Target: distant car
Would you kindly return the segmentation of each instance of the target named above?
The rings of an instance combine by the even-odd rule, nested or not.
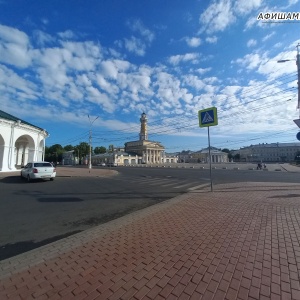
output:
[[[49,162],[42,161],[40,162],[29,162],[21,171],[21,179],[26,178],[28,182],[35,179],[50,179],[52,182],[56,176],[56,168]]]
[[[99,163],[99,164],[96,165],[98,166],[105,166],[107,164],[103,163]]]
[[[116,167],[119,165],[116,163],[107,163],[107,167]]]

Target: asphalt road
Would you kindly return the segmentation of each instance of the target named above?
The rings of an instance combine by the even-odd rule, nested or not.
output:
[[[198,189],[200,184],[210,184],[209,170],[161,168],[136,168],[125,167],[116,169],[121,173],[116,176],[105,178],[70,178],[58,177],[54,182],[44,181],[28,183],[17,176],[11,176],[0,180],[0,260],[16,255],[83,230],[119,217],[129,213],[171,198],[179,194],[188,192],[189,189]],[[300,173],[252,171],[248,170],[213,170],[213,183],[222,183],[248,181],[281,182],[300,182]]]

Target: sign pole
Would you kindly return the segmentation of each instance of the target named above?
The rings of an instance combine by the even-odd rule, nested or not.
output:
[[[206,109],[200,110],[198,111],[199,125],[201,127],[207,127],[208,129],[208,145],[209,153],[210,173],[211,192],[213,192],[212,172],[212,169],[211,160],[212,162],[211,155],[210,136],[209,127],[218,125],[217,108],[215,107],[211,107]]]
[[[213,192],[213,188],[212,177],[212,171],[211,158],[211,154],[210,139],[210,134],[209,127],[211,126],[206,127],[208,128],[208,140],[209,154],[210,170],[210,178],[211,192]]]

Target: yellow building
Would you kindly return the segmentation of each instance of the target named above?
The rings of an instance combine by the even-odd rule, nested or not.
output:
[[[143,112],[140,119],[141,124],[141,128],[138,141],[133,141],[125,143],[125,151],[129,153],[135,153],[141,158],[139,163],[148,164],[159,164],[164,162],[165,150],[161,143],[154,141],[148,141],[147,119],[147,115]]]

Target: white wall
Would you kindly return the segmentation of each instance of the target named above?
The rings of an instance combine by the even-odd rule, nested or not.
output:
[[[40,129],[32,126],[21,123],[20,121],[16,122],[4,119],[0,119],[0,171],[16,171],[16,165],[26,164],[28,161],[32,161],[41,160],[44,158],[44,151],[45,139],[49,134],[45,131]]]

